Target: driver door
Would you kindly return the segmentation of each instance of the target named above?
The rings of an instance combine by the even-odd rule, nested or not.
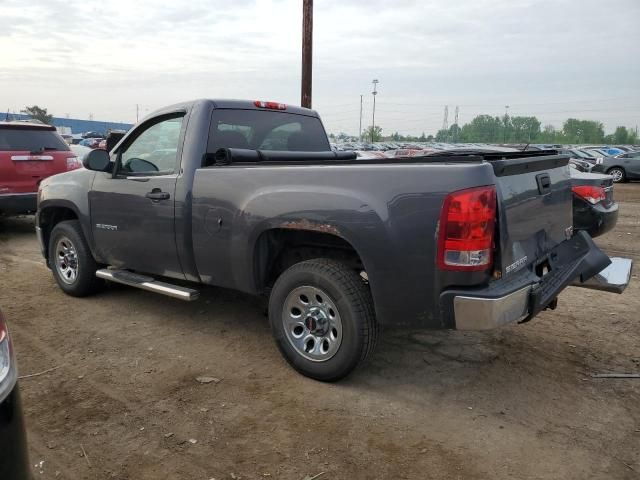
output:
[[[184,113],[177,113],[153,119],[148,123],[141,125],[133,135],[116,152],[115,173],[97,173],[89,197],[93,233],[98,259],[106,264],[139,272],[179,278],[184,278],[178,257],[175,236],[175,196],[177,179],[180,173],[180,159],[185,126]]]

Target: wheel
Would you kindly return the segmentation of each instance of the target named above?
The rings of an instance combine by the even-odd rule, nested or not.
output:
[[[608,174],[612,176],[615,183],[619,183],[627,181],[626,180],[625,170],[619,167],[613,167],[607,171],[607,175]]]
[[[336,381],[346,376],[372,353],[378,334],[378,327],[375,317],[372,298],[368,287],[357,272],[337,261],[326,259],[314,259],[295,264],[279,276],[272,290],[269,301],[269,320],[274,338],[282,354],[292,367],[304,375],[322,381]]]
[[[98,266],[93,257],[86,242],[79,223],[76,219],[57,223],[51,233],[49,243],[49,262],[55,279],[61,289],[66,293],[72,296],[81,297],[94,293],[103,285],[103,281],[95,276]]]

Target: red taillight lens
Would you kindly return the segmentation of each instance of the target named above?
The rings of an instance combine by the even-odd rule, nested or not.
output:
[[[603,187],[582,185],[572,187],[573,193],[588,201],[590,204],[595,204],[606,199],[606,195],[605,191]]]
[[[267,102],[263,101],[256,100],[255,102],[254,100],[254,105],[259,108],[271,109],[276,110],[286,110],[287,106],[284,104],[276,102],[272,102],[268,101]]]
[[[67,171],[74,170],[82,167],[82,164],[78,157],[67,157],[66,160]]]
[[[493,244],[496,216],[496,191],[495,186],[485,186],[450,193],[445,199],[440,217],[437,260],[439,268],[443,270],[485,270],[489,268],[493,259]]]

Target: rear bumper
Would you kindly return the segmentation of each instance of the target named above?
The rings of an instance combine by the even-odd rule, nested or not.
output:
[[[621,293],[628,283],[631,274],[632,262],[627,259],[609,259],[593,242],[585,232],[578,232],[573,238],[560,244],[544,258],[550,267],[550,271],[543,278],[526,269],[511,277],[495,281],[485,288],[474,290],[447,290],[440,295],[442,312],[458,330],[484,330],[499,327],[510,323],[527,321],[552,304],[560,292],[569,285],[578,283],[586,288],[596,288],[591,285],[596,284],[600,289]]]
[[[37,193],[25,193],[23,194],[0,194],[0,214],[11,215],[17,215],[30,213],[34,213],[37,209]]]
[[[574,196],[573,205],[573,223],[574,231],[580,230],[584,230],[593,238],[601,235],[613,229],[617,223],[618,215],[618,204],[614,202],[608,208],[600,204],[593,205],[586,201]]]

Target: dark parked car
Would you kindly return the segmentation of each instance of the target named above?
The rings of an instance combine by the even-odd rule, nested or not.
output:
[[[605,173],[613,177],[613,181],[617,183],[632,180],[636,180],[640,179],[640,157],[633,153],[625,153],[615,156],[604,156],[602,163],[595,165],[592,171],[597,172]]]
[[[615,157],[617,158],[621,158],[625,159],[629,158],[634,159],[640,158],[640,151],[631,151],[629,152],[620,154]]]
[[[571,181],[573,196],[573,226],[576,231],[585,230],[593,239],[611,230],[616,225],[618,214],[618,205],[613,198],[613,179],[610,175],[587,173],[571,170]]]
[[[562,149],[557,149],[558,153],[563,154],[569,155],[571,159],[574,159],[582,161],[587,162],[593,166],[597,163],[600,156],[590,151],[584,151],[577,148],[560,148]]]
[[[19,392],[17,384],[17,370],[14,352],[7,326],[3,315],[0,310],[0,480],[27,480],[31,478],[29,468],[25,430]]]
[[[606,256],[585,231],[573,232],[572,197],[567,157],[552,151],[495,151],[475,148],[464,151],[442,151],[419,157],[358,159],[352,152],[333,152],[316,111],[263,101],[200,100],[165,107],[131,129],[110,153],[95,149],[82,160],[86,168],[51,178],[41,184],[36,227],[43,254],[59,287],[68,295],[83,296],[95,293],[104,279],[186,300],[197,299],[199,284],[231,288],[269,297],[269,320],[274,340],[287,361],[298,371],[318,380],[333,381],[344,377],[372,353],[382,325],[480,330],[529,321],[546,308],[553,308],[561,291],[572,282],[584,282],[611,268],[621,272],[623,280],[614,287],[619,293],[627,284],[632,264]]]

